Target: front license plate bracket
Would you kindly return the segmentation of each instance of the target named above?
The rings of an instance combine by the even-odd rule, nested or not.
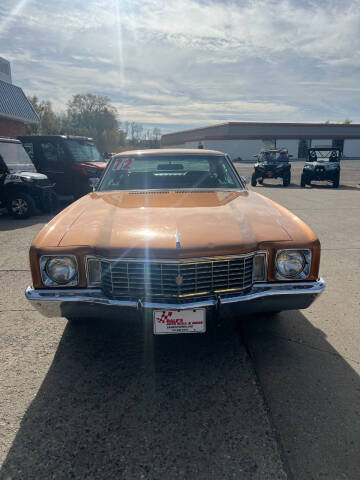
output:
[[[205,333],[206,329],[206,309],[201,309],[178,310],[154,310],[153,315],[153,331],[155,335],[191,333]]]

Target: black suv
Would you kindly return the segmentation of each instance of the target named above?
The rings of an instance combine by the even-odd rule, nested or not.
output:
[[[259,155],[256,155],[258,161],[254,166],[254,171],[251,178],[251,184],[254,188],[259,182],[261,185],[266,178],[282,178],[284,187],[288,186],[291,181],[291,165],[289,161],[290,157],[286,149],[272,149],[270,150],[262,150]]]
[[[88,193],[92,190],[91,185],[94,181],[98,181],[107,165],[97,148],[93,139],[85,137],[61,135],[42,135],[38,136],[18,136],[35,165],[37,170],[48,176],[51,181],[55,183],[56,192],[60,195],[68,196],[71,195],[78,198]]]
[[[339,186],[340,176],[340,163],[342,151],[340,148],[334,148],[327,146],[317,146],[308,148],[308,158],[303,168],[303,171],[301,177],[301,188],[311,184],[311,181],[324,181],[331,182],[333,187],[336,188]]]
[[[50,213],[56,209],[56,195],[54,191],[53,186],[46,175],[36,172],[35,168],[19,140],[0,137],[0,207],[6,207],[11,215],[16,218],[21,219],[30,217],[33,213],[36,207],[45,213]]]

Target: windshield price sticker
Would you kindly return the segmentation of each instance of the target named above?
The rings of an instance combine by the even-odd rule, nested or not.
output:
[[[125,170],[129,170],[132,164],[134,159],[132,158],[119,158],[114,162],[113,171]]]
[[[153,312],[154,330],[154,334],[168,334],[191,333],[204,333],[206,330],[205,309],[192,309],[190,310],[182,310],[177,311],[171,310],[158,310]]]

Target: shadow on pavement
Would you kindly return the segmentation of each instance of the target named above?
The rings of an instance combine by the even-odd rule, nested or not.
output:
[[[69,478],[116,479],[185,479],[238,478],[241,471],[241,478],[285,478],[277,450],[256,384],[251,364],[240,340],[238,325],[234,322],[220,328],[213,328],[205,335],[194,335],[155,337],[143,330],[144,326],[137,317],[131,322],[96,322],[68,325],[65,329],[52,364],[35,398],[28,409],[1,471],[0,478],[25,479]]]
[[[38,211],[28,219],[14,219],[11,215],[7,213],[6,209],[0,209],[0,231],[8,231],[15,230],[34,225],[39,224],[47,223],[56,215],[62,210],[68,206],[71,202],[62,201],[58,203],[58,208],[52,213],[45,214],[39,211]]]
[[[282,183],[271,183],[263,182],[263,184],[259,184],[255,187],[251,187],[254,191],[254,189],[266,187],[267,188],[274,188],[289,189],[293,189],[300,188],[300,186],[293,183],[289,184],[288,186],[284,187]]]
[[[340,184],[336,189],[330,184],[320,183],[314,183],[312,182],[310,186],[304,187],[307,188],[326,189],[341,190],[356,190],[360,191],[360,187],[359,186],[343,185]]]
[[[39,224],[43,224],[49,222],[53,218],[55,214],[35,214],[27,219],[16,219],[7,214],[3,213],[5,214],[0,214],[0,231],[8,231],[20,229],[34,225]]]
[[[314,327],[300,311],[282,313],[271,317],[264,315],[242,319],[241,328],[245,342],[252,358],[270,411],[273,424],[279,435],[284,453],[294,479],[349,479],[358,480],[360,476],[360,457],[359,453],[360,429],[360,378],[356,372],[327,341],[324,332]]]

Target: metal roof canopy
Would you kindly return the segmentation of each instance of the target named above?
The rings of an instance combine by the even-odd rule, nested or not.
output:
[[[25,123],[39,123],[40,120],[33,107],[26,97],[22,89],[14,85],[0,80],[0,117],[4,117],[10,119],[24,122]]]
[[[4,137],[0,137],[0,143],[12,143],[21,144],[20,140],[19,140],[12,138]]]
[[[161,141],[162,145],[167,146],[182,144],[186,142],[210,140],[218,140],[257,139],[261,140],[272,139],[338,139],[351,138],[360,139],[360,124],[336,124],[314,123],[286,123],[264,122],[228,122],[228,123],[176,132],[163,135]]]

